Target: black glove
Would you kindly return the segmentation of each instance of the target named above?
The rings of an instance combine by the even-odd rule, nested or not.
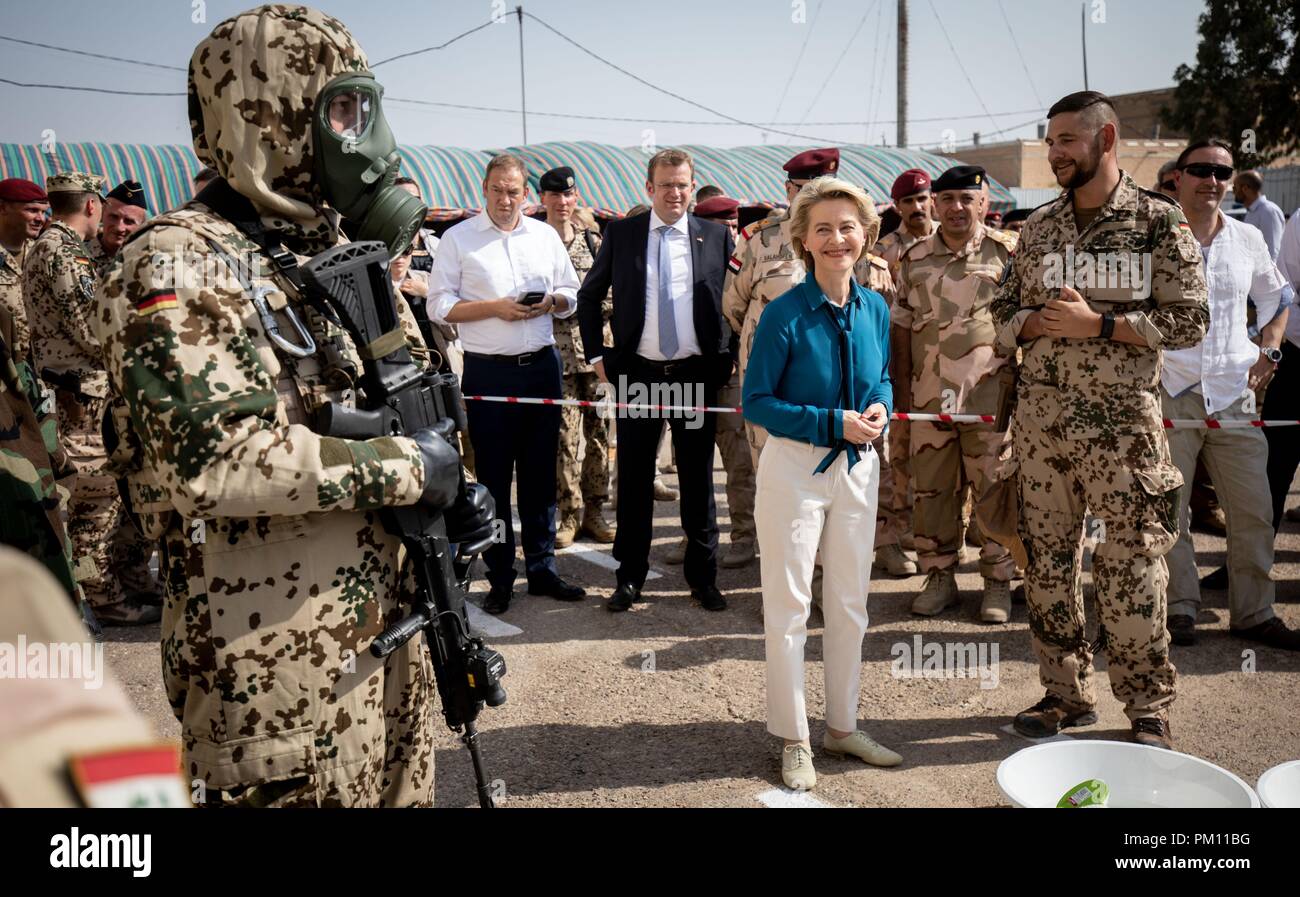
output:
[[[455,432],[455,422],[448,418],[444,418],[434,425],[417,431],[412,437],[419,447],[422,456],[425,479],[419,503],[438,512],[449,508],[457,499],[461,478],[460,454],[450,441]]]
[[[453,506],[444,512],[444,518],[448,540],[459,545],[458,554],[480,554],[493,544],[496,511],[494,501],[488,489],[482,483],[468,483],[464,494],[460,496]]]

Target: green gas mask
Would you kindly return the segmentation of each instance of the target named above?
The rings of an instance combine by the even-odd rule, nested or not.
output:
[[[382,88],[370,73],[351,72],[334,79],[322,90],[313,115],[316,172],[324,199],[353,225],[356,241],[378,240],[386,244],[394,257],[409,245],[424,221],[426,208],[418,198],[394,185],[400,163],[396,142],[381,109]]]

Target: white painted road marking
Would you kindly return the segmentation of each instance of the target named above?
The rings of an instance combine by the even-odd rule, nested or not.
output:
[[[758,801],[771,808],[832,808],[832,805],[818,799],[808,792],[797,792],[783,787],[781,788],[774,788],[756,795]]]
[[[556,550],[555,555],[565,555],[580,558],[608,570],[617,571],[620,563],[612,557],[612,546],[608,548],[598,548],[591,545],[576,542],[565,548]],[[646,581],[661,578],[663,574],[657,570],[651,569],[647,572]],[[517,531],[523,528],[517,515],[512,515],[512,523]]]
[[[507,637],[521,634],[523,630],[488,613],[471,601],[467,601],[466,606],[468,620],[473,630],[489,637]]]
[[[1048,737],[1042,738],[1032,738],[1023,735],[1014,729],[1014,724],[1009,724],[1000,728],[1001,731],[1006,733],[1036,744],[1049,743],[1060,741],[1076,740],[1072,736],[1061,733]]]

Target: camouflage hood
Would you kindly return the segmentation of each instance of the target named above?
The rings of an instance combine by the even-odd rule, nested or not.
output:
[[[338,215],[324,205],[314,174],[312,119],[315,102],[327,84],[342,73],[368,71],[365,54],[341,22],[308,6],[268,5],[244,12],[220,23],[194,50],[189,69],[189,106],[195,153],[256,206],[268,228],[283,233],[290,248],[309,254],[338,241]]]

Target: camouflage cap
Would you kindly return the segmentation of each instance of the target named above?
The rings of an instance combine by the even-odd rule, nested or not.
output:
[[[106,189],[106,180],[103,176],[79,172],[71,171],[57,173],[46,178],[46,192],[50,194],[61,192],[68,192],[77,193],[88,192],[103,196]]]

